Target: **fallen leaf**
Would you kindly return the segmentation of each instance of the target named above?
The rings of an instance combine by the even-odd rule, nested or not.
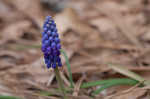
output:
[[[31,24],[29,21],[25,20],[23,21],[21,21],[14,23],[9,24],[8,26],[3,29],[2,34],[1,33],[4,42],[9,41],[14,41],[19,40],[21,36],[22,36],[26,29],[27,30],[30,28]]]
[[[9,3],[10,3],[16,7],[19,12],[21,12],[26,15],[30,18],[40,27],[42,27],[43,21],[43,15],[44,15],[41,7],[40,0],[31,0],[33,1],[29,0],[25,0],[27,1],[21,0],[12,0],[14,1],[9,1]]]
[[[145,93],[146,95],[146,90],[140,89],[141,88],[136,88],[130,92],[126,93],[127,94],[122,94],[118,96],[116,96],[112,98],[109,99],[142,99],[140,97],[144,95]],[[104,97],[104,99],[105,99],[105,98]],[[107,98],[106,97],[106,99],[107,99]]]

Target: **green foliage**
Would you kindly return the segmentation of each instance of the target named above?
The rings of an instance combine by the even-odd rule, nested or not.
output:
[[[0,99],[20,99],[22,98],[11,96],[6,96],[2,95],[1,94]]]
[[[135,85],[139,83],[138,81],[132,79],[123,78],[119,79],[115,79],[109,80],[104,80],[101,82],[108,82],[103,85],[98,89],[93,92],[92,95],[94,95],[98,94],[105,89],[115,86],[120,85]],[[99,83],[100,83],[100,82],[99,81]]]

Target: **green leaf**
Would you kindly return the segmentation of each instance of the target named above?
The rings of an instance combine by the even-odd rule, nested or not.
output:
[[[114,78],[116,79],[103,80],[95,81],[84,83],[82,84],[80,88],[87,88],[96,86],[101,85],[110,84],[108,83],[112,84],[110,83],[115,83],[124,82],[125,80],[126,84],[128,82],[130,84],[136,83],[137,85],[138,81],[136,80],[125,78]]]
[[[0,98],[1,99],[20,99],[22,98],[11,96],[5,96],[1,95]]]
[[[122,85],[135,85],[139,83],[138,81],[131,79],[117,79],[115,80],[110,81],[112,80],[109,81],[111,82],[108,82],[103,85],[98,89],[93,92],[92,95],[97,95],[98,94],[105,89],[113,86]]]
[[[73,87],[74,83],[72,77],[71,67],[69,61],[69,60],[65,51],[61,49],[60,52],[61,50],[61,52],[64,56],[66,62],[68,73],[69,71],[69,75],[70,87],[73,88],[74,86]]]

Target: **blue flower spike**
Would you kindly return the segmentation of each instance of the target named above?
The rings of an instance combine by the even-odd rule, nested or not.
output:
[[[44,55],[44,57],[45,63],[48,69],[50,68],[51,69],[55,69],[58,65],[58,67],[62,67],[62,64],[60,56],[60,52],[61,46],[58,32],[57,31],[56,25],[54,21],[51,16],[47,16],[44,23],[43,27],[42,38],[42,45],[41,49]]]

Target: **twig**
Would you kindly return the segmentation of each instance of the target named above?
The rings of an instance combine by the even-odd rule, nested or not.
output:
[[[62,79],[66,84],[66,85],[70,86],[70,82],[68,80],[65,76],[63,72],[60,71],[60,74]]]
[[[50,86],[55,76],[55,74],[53,72],[49,78],[48,83],[47,81],[47,86]]]
[[[78,96],[78,93],[80,89],[80,87],[82,83],[85,78],[85,75],[83,75],[78,81],[75,85],[74,88],[73,96]]]

